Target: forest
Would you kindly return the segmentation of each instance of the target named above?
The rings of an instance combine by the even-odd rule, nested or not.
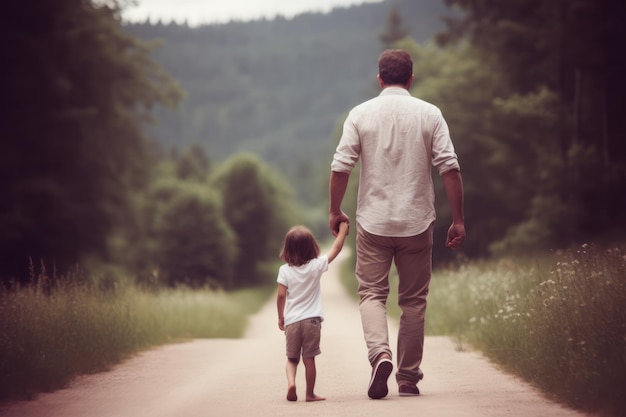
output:
[[[5,53],[11,60],[1,66],[2,110],[0,114],[0,276],[5,283],[29,281],[39,270],[60,278],[72,271],[98,271],[108,277],[124,272],[144,284],[239,287],[264,281],[264,264],[275,261],[284,231],[294,222],[307,222],[323,237],[326,227],[328,169],[344,115],[353,106],[378,93],[375,81],[377,56],[386,46],[409,49],[415,61],[413,94],[439,106],[449,123],[464,177],[468,240],[459,256],[477,258],[565,248],[584,242],[623,242],[626,206],[626,128],[621,101],[626,95],[626,58],[623,52],[625,5],[617,0],[498,0],[391,1],[336,9],[327,14],[309,13],[294,17],[193,27],[166,22],[130,24],[123,21],[118,3],[95,4],[85,0],[46,0],[34,2],[14,2],[0,6]],[[439,181],[436,264],[451,261],[454,255],[443,249],[442,236],[450,219]]]

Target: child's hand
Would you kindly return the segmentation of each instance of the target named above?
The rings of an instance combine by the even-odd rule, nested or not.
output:
[[[349,232],[349,223],[347,222],[341,222],[339,225],[339,231],[340,233],[344,233],[347,235]]]

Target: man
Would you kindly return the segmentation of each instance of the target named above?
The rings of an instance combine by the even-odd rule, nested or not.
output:
[[[382,91],[378,96],[351,109],[343,126],[343,132],[331,165],[329,222],[332,233],[336,236],[340,222],[350,220],[341,208],[350,173],[360,158],[361,164],[356,219],[356,277],[358,281],[359,306],[372,374],[367,395],[373,399],[384,398],[388,393],[387,381],[393,370],[386,315],[386,301],[389,290],[388,276],[392,260],[396,266],[399,278],[399,305],[402,311],[398,333],[396,378],[400,396],[420,395],[417,383],[424,377],[420,367],[422,361],[426,304],[432,268],[433,225],[435,220],[434,193],[431,167],[435,166],[442,177],[453,218],[447,237],[446,246],[453,249],[459,248],[465,237],[462,177],[446,121],[437,107],[410,95],[409,90],[413,82],[412,59],[404,50],[386,50],[380,55],[378,81]]]

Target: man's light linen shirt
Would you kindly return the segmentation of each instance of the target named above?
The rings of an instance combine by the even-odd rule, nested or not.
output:
[[[404,237],[416,235],[425,231],[435,219],[434,192],[432,177],[432,166],[436,166],[440,175],[454,169],[459,170],[459,165],[450,136],[448,126],[441,112],[436,106],[414,97],[403,87],[387,87],[376,97],[353,108],[344,122],[342,135],[331,165],[331,171],[350,173],[360,158],[361,164],[356,220],[367,232],[381,236]]]

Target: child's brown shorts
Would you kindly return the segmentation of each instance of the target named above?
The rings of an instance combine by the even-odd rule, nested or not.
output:
[[[318,317],[309,318],[290,324],[285,327],[286,343],[286,356],[289,358],[311,358],[321,353],[320,347],[321,325],[322,319]]]

